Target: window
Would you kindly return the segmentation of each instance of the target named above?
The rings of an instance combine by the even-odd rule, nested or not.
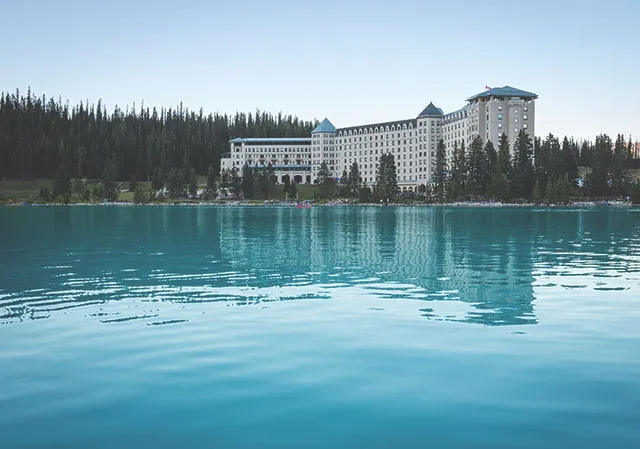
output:
[[[515,125],[516,124],[519,122],[518,118],[515,118],[514,121]]]
[[[498,120],[502,120],[502,114],[498,114]]]
[[[501,129],[502,127],[502,123],[498,123],[498,128]]]
[[[528,128],[528,124],[525,123],[523,126],[524,129],[527,129]]]
[[[528,119],[528,115],[526,114],[524,114],[523,117],[524,120],[527,120]]]
[[[518,108],[517,110],[516,108],[514,111],[515,114],[518,114],[519,112]]]

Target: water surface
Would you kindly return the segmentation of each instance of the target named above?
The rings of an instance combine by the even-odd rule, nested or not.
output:
[[[126,448],[155,447],[232,448],[422,448],[426,447],[557,448],[640,447],[640,209],[409,208],[317,207],[310,209],[251,207],[98,207],[0,207],[0,432],[3,447]]]

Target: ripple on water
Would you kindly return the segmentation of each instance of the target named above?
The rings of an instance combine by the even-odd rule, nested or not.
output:
[[[0,341],[5,343],[0,354],[0,427],[6,447],[210,447],[212,441],[221,447],[354,447],[424,447],[426,437],[436,447],[632,447],[640,438],[638,426],[640,363],[636,355],[640,340],[637,323],[640,318],[640,215],[624,210],[585,210],[425,208],[314,208],[303,215],[286,208],[77,208],[6,209],[0,222]]]

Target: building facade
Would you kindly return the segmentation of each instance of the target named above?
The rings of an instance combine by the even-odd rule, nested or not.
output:
[[[375,185],[376,171],[379,157],[389,152],[395,156],[399,188],[412,191],[417,185],[430,183],[435,169],[436,145],[441,138],[444,142],[449,162],[455,144],[468,146],[477,135],[485,142],[491,140],[496,146],[502,134],[506,134],[512,148],[520,130],[527,132],[533,140],[535,133],[535,106],[536,94],[506,86],[489,89],[467,99],[467,104],[459,110],[446,114],[431,102],[416,118],[336,129],[328,119],[324,119],[312,132],[310,138],[286,139],[271,138],[265,139],[234,139],[230,141],[230,153],[223,155],[222,169],[241,168],[245,163],[256,168],[271,164],[278,182],[284,182],[284,176],[297,183],[310,183],[317,178],[318,169],[324,161],[327,165],[331,176],[339,180],[354,162],[358,164],[363,181],[368,185]]]

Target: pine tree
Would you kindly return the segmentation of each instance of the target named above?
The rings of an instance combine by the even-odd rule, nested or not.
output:
[[[480,136],[476,136],[473,140],[469,148],[468,167],[468,192],[476,198],[485,192],[486,188],[484,184],[485,175],[488,169],[484,152],[483,151],[483,143]]]
[[[393,154],[389,153],[380,155],[376,175],[376,184],[374,190],[374,196],[378,199],[382,200],[386,202],[393,200],[396,196],[398,191],[397,174],[397,170]]]
[[[118,188],[114,180],[114,166],[113,162],[110,158],[105,161],[103,168],[102,179],[102,197],[109,201],[116,201],[118,194]]]
[[[612,155],[612,143],[610,138],[606,134],[597,136],[592,156],[593,160],[592,165],[592,171],[588,178],[588,186],[589,194],[593,197],[605,197],[609,196],[610,192],[609,182],[610,178],[610,170]]]
[[[242,168],[242,174],[241,189],[244,199],[254,199],[254,186],[255,182],[253,169],[249,165],[245,163]]]
[[[172,167],[167,178],[167,193],[170,199],[179,199],[184,197],[185,193],[184,189],[184,185],[182,177],[178,170],[174,167]]]
[[[348,188],[349,196],[357,197],[359,194],[360,188],[362,184],[362,179],[357,162],[353,162],[350,167],[347,184]]]
[[[162,190],[164,186],[164,176],[160,167],[159,166],[155,166],[153,170],[153,173],[151,179],[151,186],[153,190]]]
[[[434,177],[437,201],[442,203],[444,199],[446,176],[446,151],[444,141],[442,138],[438,142],[436,149],[436,155]],[[426,191],[426,185],[425,188]]]
[[[628,162],[627,151],[627,146],[623,134],[618,134],[615,144],[614,151],[611,163],[611,186],[613,194],[620,196],[625,196],[629,194],[629,186],[630,182],[628,176],[626,167]]]
[[[496,197],[496,194],[494,182],[498,175],[497,153],[493,144],[489,139],[484,146],[485,169],[482,176],[482,182],[484,186],[484,193],[487,199]]]
[[[135,174],[133,174],[131,178],[131,180],[129,184],[129,191],[134,193],[138,185],[137,180]]]
[[[241,178],[236,167],[233,167],[229,173],[229,189],[232,196],[236,198],[240,197],[241,191]]]
[[[205,193],[205,199],[210,200],[215,199],[217,190],[216,179],[216,173],[214,168],[212,164],[210,164],[207,173],[207,183]]]
[[[291,199],[295,200],[296,199],[298,194],[295,182],[292,182],[290,185],[289,190],[289,194],[291,198]]]
[[[320,165],[318,172],[317,181],[317,183],[321,185],[325,185],[329,184],[329,177],[330,175],[329,170],[327,164],[323,161]]]
[[[534,183],[533,152],[533,148],[531,138],[524,129],[519,132],[514,146],[515,152],[513,167],[513,172],[511,182],[511,193],[516,198],[521,198],[527,200],[532,198]]]
[[[196,174],[195,170],[192,168],[190,169],[189,184],[189,193],[192,198],[195,198],[197,195],[197,181]]]
[[[53,197],[56,198],[60,197],[65,199],[65,202],[67,202],[71,194],[71,179],[69,171],[65,163],[63,162],[59,165],[54,182],[53,189]]]

